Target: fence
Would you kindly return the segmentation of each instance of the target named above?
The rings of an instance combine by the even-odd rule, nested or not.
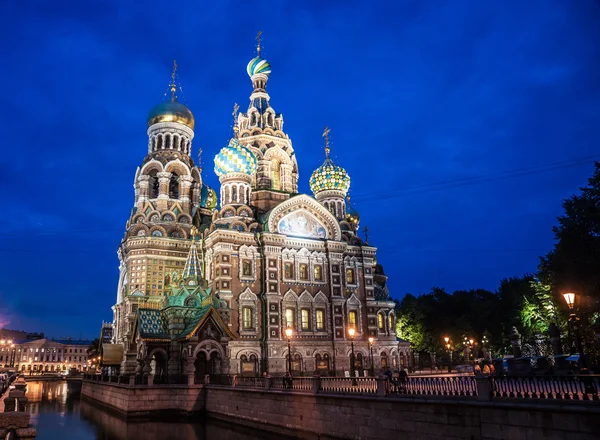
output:
[[[600,388],[600,375],[579,375],[577,376],[554,376],[532,377],[528,376],[516,377],[505,377],[491,378],[493,398],[553,399],[558,400],[586,400],[599,401],[598,389]]]
[[[589,375],[583,376],[555,376],[533,377],[528,376],[506,377],[480,376],[415,377],[409,377],[404,381],[390,380],[386,378],[360,377],[269,377],[218,376],[218,380],[210,380],[211,385],[246,388],[333,394],[375,395],[392,397],[431,396],[484,400],[524,399],[560,399],[566,401],[587,401],[591,403],[600,403],[598,392],[600,385],[600,376]]]

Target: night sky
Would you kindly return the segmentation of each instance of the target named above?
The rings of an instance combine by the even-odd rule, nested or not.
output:
[[[309,193],[309,175],[325,159],[321,135],[325,124],[331,128],[332,158],[350,173],[352,200],[387,272],[392,297],[423,293],[438,285],[447,289],[496,288],[502,278],[535,271],[539,257],[553,247],[552,227],[561,211],[561,201],[585,184],[600,153],[598,146],[600,103],[600,2],[533,0],[524,2],[434,1],[171,2],[5,0],[0,4],[2,153],[0,157],[0,189],[3,211],[0,222],[0,326],[43,332],[50,336],[97,337],[102,319],[111,321],[118,279],[117,249],[133,203],[133,174],[147,153],[146,116],[167,89],[173,59],[177,59],[184,99],[196,116],[193,159],[202,147],[205,182],[217,189],[212,159],[231,135],[231,111],[235,101],[245,110],[252,87],[244,68],[255,53],[254,35],[263,29],[263,54],[273,69],[267,88],[275,111],[282,113],[299,162],[301,192]]]

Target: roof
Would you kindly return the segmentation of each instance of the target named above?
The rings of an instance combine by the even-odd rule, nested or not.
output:
[[[137,323],[140,336],[147,338],[170,338],[165,324],[162,318],[162,313],[160,310],[150,309],[138,309],[138,318]]]
[[[41,339],[36,340],[15,341],[15,345],[25,345],[39,348],[43,347],[60,345],[73,346],[84,346],[86,347],[90,345],[92,341],[88,340],[57,340]]]

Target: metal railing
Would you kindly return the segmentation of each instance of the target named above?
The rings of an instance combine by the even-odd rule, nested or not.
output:
[[[600,388],[600,375],[578,375],[576,376],[544,376],[540,377],[532,376],[511,376],[491,378],[492,384],[492,392],[493,398],[553,399],[560,400],[588,400],[599,401],[599,396],[598,391]]]
[[[427,396],[478,396],[476,378],[472,376],[449,376],[447,377],[410,377],[403,381],[398,379],[386,382],[387,394],[398,394]]]
[[[320,386],[319,391],[331,393],[347,393],[370,394],[377,394],[377,379],[372,377],[343,378],[337,377],[324,377],[320,379]]]

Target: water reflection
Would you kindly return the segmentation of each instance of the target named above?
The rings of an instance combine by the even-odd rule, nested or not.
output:
[[[190,423],[148,422],[127,422],[84,401],[80,401],[77,384],[68,385],[65,381],[45,382],[32,382],[27,383],[28,410],[32,417],[32,422],[38,429],[38,440],[61,440],[66,438],[76,440],[123,440],[128,439],[163,440],[180,439],[198,440],[213,439],[234,440],[282,439],[293,438],[263,432],[240,426],[200,420]]]

